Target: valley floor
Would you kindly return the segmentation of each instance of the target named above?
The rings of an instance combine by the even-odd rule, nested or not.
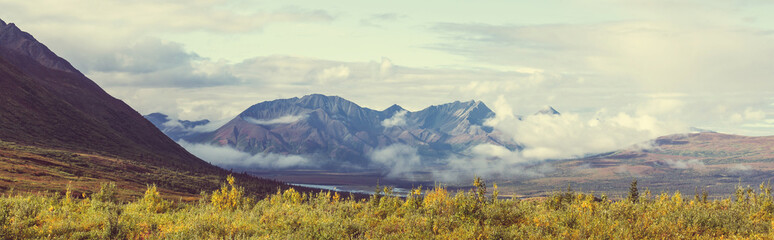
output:
[[[430,190],[415,189],[405,198],[395,197],[389,187],[376,192],[368,199],[357,200],[331,192],[308,194],[289,189],[258,200],[245,196],[232,177],[221,189],[205,195],[197,202],[185,203],[165,200],[152,185],[143,196],[131,202],[122,202],[116,198],[116,185],[105,184],[92,195],[74,196],[69,191],[64,195],[43,196],[7,193],[0,197],[0,236],[5,239],[95,239],[385,239],[671,239],[774,238],[774,202],[770,186],[761,185],[759,189],[739,188],[730,198],[709,200],[704,196],[683,196],[680,192],[656,194],[632,190],[632,197],[615,201],[599,196],[569,190],[536,200],[497,200],[497,186],[488,187],[480,180],[475,181],[473,189],[452,195],[445,188],[438,186]]]

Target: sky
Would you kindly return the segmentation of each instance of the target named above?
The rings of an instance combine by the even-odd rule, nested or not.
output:
[[[595,151],[668,134],[687,132],[692,127],[743,135],[774,135],[774,13],[774,0],[673,1],[667,0],[607,1],[603,0],[485,1],[248,1],[208,0],[132,1],[38,0],[16,1],[0,0],[0,18],[29,32],[109,92],[143,114],[162,112],[180,120],[229,120],[252,104],[274,99],[297,97],[313,93],[341,96],[365,107],[381,110],[397,103],[410,111],[454,101],[481,100],[498,114],[489,123],[535,146],[534,155],[550,155],[558,149],[574,152]],[[548,105],[563,113],[562,117],[514,123],[517,116],[531,114]],[[604,148],[589,146],[588,137],[595,137]]]

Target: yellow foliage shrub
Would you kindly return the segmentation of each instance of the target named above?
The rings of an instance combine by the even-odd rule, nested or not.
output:
[[[235,185],[235,178],[231,175],[227,176],[227,181],[228,185],[223,184],[219,190],[214,191],[211,197],[211,201],[212,205],[219,209],[224,210],[234,210],[240,207],[246,206],[251,204],[251,200],[244,196],[244,189]]]

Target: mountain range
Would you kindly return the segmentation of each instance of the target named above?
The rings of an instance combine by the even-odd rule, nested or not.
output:
[[[32,36],[12,23],[7,24],[0,19],[0,163],[4,171],[0,171],[0,188],[14,187],[18,190],[64,190],[64,183],[71,182],[75,185],[109,181],[117,181],[121,187],[142,189],[146,184],[158,184],[163,190],[183,194],[195,194],[202,190],[216,188],[228,172],[204,161],[191,154],[161,132],[150,122],[125,103],[111,96],[70,64]],[[257,191],[273,191],[282,184],[246,176],[240,176],[245,181],[256,184],[251,189]]]
[[[345,164],[351,166],[368,166],[369,153],[396,144],[402,144],[416,148],[421,156],[432,158],[446,157],[452,154],[459,154],[473,146],[486,143],[505,147],[512,150],[521,148],[518,144],[504,137],[497,131],[483,123],[496,114],[480,101],[455,102],[429,107],[413,113],[395,104],[381,111],[362,107],[341,97],[312,94],[298,98],[282,99],[258,103],[248,108],[226,124],[211,132],[185,132],[198,124],[209,122],[204,120],[194,122],[177,120],[177,123],[156,113],[144,116],[173,139],[181,139],[191,143],[227,146],[251,154],[268,153],[310,155],[328,167],[338,168]]]

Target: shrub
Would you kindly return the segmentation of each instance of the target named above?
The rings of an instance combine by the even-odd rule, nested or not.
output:
[[[112,182],[108,183],[102,183],[99,192],[96,193],[91,196],[91,198],[97,201],[103,202],[118,203],[118,195],[117,188],[115,182]]]
[[[139,203],[147,212],[152,213],[164,213],[171,209],[173,204],[170,202],[162,198],[157,190],[155,184],[147,187],[147,189]]]
[[[231,175],[227,176],[227,184],[229,185],[223,184],[219,190],[214,191],[211,197],[211,201],[212,205],[219,209],[224,210],[234,210],[238,208],[247,206],[251,203],[250,199],[244,196],[244,189],[235,185],[235,181],[234,176]]]
[[[253,204],[229,176],[222,188],[205,197],[210,200],[178,204],[165,200],[154,185],[149,186],[142,197],[128,203],[114,203],[112,186],[105,184],[90,199],[76,200],[70,191],[63,196],[8,195],[0,197],[0,239],[193,239],[473,239],[716,239],[721,238],[744,239],[774,239],[774,202],[769,185],[761,185],[759,190],[744,188],[725,199],[709,201],[696,197],[689,201],[678,192],[661,194],[652,199],[646,190],[636,203],[629,200],[601,201],[592,194],[572,191],[558,192],[543,200],[499,200],[485,196],[483,181],[479,180],[470,191],[459,191],[452,197],[448,189],[439,185],[425,192],[415,188],[405,199],[395,196],[389,188],[380,188],[370,200],[341,199],[337,194],[329,192],[305,193],[290,189],[278,192]]]

